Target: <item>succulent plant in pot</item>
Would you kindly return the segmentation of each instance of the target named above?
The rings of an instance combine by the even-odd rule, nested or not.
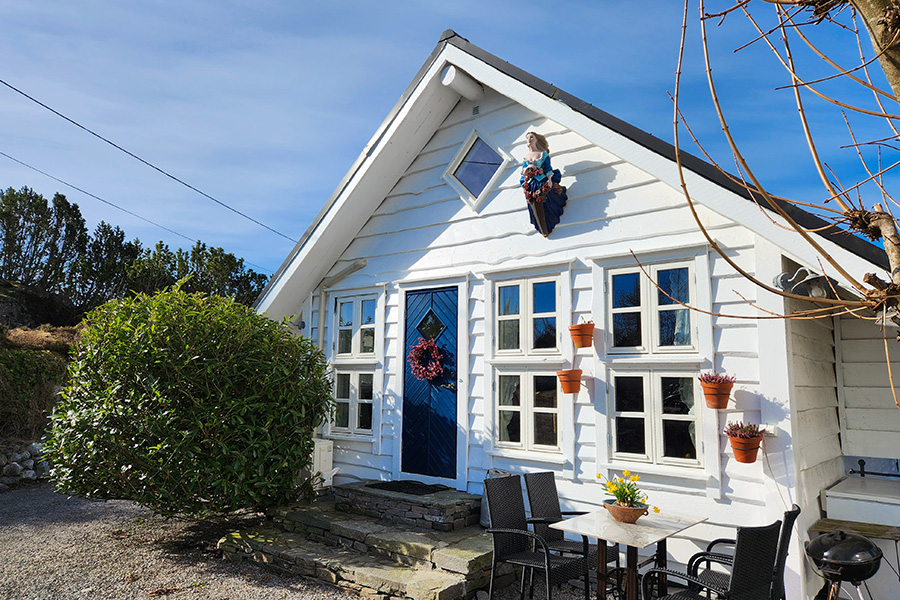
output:
[[[698,378],[702,386],[707,406],[714,409],[723,409],[727,407],[727,403],[733,386],[736,380],[735,376],[713,372],[711,373],[703,373]]]
[[[743,463],[752,463],[756,461],[758,452],[763,436],[764,430],[759,425],[751,423],[746,424],[741,421],[736,422],[729,422],[724,431],[730,441],[737,461]]]

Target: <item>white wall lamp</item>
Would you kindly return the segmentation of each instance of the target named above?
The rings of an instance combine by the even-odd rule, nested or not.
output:
[[[832,290],[837,282],[827,276],[814,273],[804,267],[800,267],[793,275],[787,272],[777,275],[773,280],[773,285],[782,290],[787,291],[793,294],[814,298],[826,298],[834,295]]]

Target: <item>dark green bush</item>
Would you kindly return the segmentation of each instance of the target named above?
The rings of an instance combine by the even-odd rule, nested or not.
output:
[[[56,353],[43,350],[12,348],[0,348],[0,439],[36,440],[42,436],[47,427],[49,414],[57,400],[58,387],[66,382],[66,361]]]
[[[154,295],[112,301],[89,313],[70,371],[70,382],[53,416],[49,445],[58,490],[100,499],[130,499],[163,514],[225,512],[243,508],[263,508],[296,498],[298,472],[309,463],[313,432],[332,409],[331,385],[322,354],[309,339],[292,337],[283,324],[276,323],[227,298],[186,293],[174,288]]]

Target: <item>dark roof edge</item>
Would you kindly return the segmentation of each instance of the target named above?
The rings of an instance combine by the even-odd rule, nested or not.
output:
[[[674,146],[538,78],[474,45],[451,30],[447,30],[441,36],[441,41],[451,44],[537,91],[559,101],[574,110],[654,152],[676,162],[676,151]],[[825,229],[816,233],[826,239],[884,269],[890,270],[886,254],[883,249],[838,227],[827,221],[788,202],[778,201],[780,206],[801,226],[813,230]],[[706,179],[753,202],[757,202],[749,190],[726,175],[718,168],[708,162],[682,150],[681,157],[683,166]],[[758,203],[766,208],[766,202],[760,197]]]

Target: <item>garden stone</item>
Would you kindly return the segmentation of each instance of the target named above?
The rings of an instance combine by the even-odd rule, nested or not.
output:
[[[9,457],[9,461],[12,462],[18,462],[25,459],[26,458],[30,458],[30,456],[24,456],[24,453],[16,452]]]
[[[50,469],[48,461],[42,461],[37,464],[36,469],[35,469],[38,477],[44,477],[48,475],[50,471]]]
[[[30,444],[27,450],[31,455],[32,458],[36,458],[43,454],[43,445],[37,442]]]
[[[20,463],[23,468],[24,469],[28,470],[29,469],[33,469],[35,464],[33,459],[29,459],[25,460]]]
[[[5,454],[1,453],[0,454],[0,468],[4,467],[7,464],[8,460]]]
[[[13,477],[19,476],[23,469],[19,463],[15,462],[11,462],[4,467],[2,472],[4,476]]]
[[[21,474],[21,478],[24,480],[36,480],[37,478],[36,474],[34,470],[24,470]]]
[[[5,477],[0,477],[0,484],[11,486],[18,484],[20,480],[19,477],[7,477],[3,476]]]

